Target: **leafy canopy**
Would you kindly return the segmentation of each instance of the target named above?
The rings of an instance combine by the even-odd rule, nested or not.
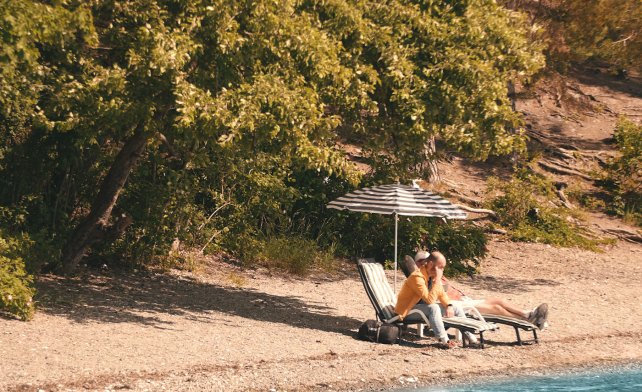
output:
[[[378,180],[415,177],[417,165],[427,159],[424,146],[433,135],[442,138],[451,148],[478,159],[525,148],[518,115],[511,110],[507,95],[507,81],[532,75],[542,64],[542,56],[529,40],[522,16],[489,0],[410,1],[284,0],[92,0],[22,1],[0,0],[0,73],[0,205],[23,213],[25,219],[9,224],[11,231],[46,232],[51,239],[64,239],[91,207],[102,180],[122,147],[137,130],[143,130],[148,142],[113,210],[133,217],[134,226],[114,242],[95,249],[96,254],[113,254],[143,261],[166,253],[174,237],[189,245],[242,254],[256,242],[276,233],[297,231],[308,237],[322,236],[327,217],[322,205],[361,182],[361,176],[336,143],[349,142],[360,148]]]

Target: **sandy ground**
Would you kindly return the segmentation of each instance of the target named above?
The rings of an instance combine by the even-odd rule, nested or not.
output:
[[[199,274],[113,276],[111,272],[74,279],[45,276],[39,282],[41,308],[34,320],[28,323],[0,318],[0,390],[15,391],[131,390],[138,391],[221,391],[320,390],[363,391],[466,380],[484,375],[512,375],[545,372],[560,368],[642,362],[642,286],[642,245],[620,242],[605,253],[553,248],[545,245],[494,241],[479,277],[458,279],[458,284],[475,297],[498,295],[527,308],[546,301],[550,306],[550,328],[540,334],[541,344],[515,346],[513,328],[505,327],[486,336],[490,341],[484,350],[476,348],[440,350],[431,338],[419,339],[410,330],[401,345],[383,345],[356,340],[356,330],[363,321],[375,315],[354,268],[337,277],[321,276],[299,279],[271,276],[262,270],[242,271],[229,265],[213,261]]]

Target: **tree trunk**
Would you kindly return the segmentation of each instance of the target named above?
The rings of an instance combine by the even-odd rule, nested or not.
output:
[[[510,100],[511,104],[511,108],[513,112],[516,112],[516,99],[517,99],[515,83],[510,79],[507,83],[507,94]],[[513,150],[511,159],[514,165],[519,159],[519,153]],[[509,130],[511,134],[515,135],[515,129],[512,125]]]
[[[516,110],[516,101],[517,97],[516,92],[516,88],[514,82],[510,79],[507,83],[508,96],[511,102],[511,107],[513,112],[517,111]]]
[[[426,143],[424,146],[424,155],[426,158],[425,162],[422,164],[425,178],[428,182],[433,183],[437,183],[441,182],[441,179],[437,162],[436,143],[435,138],[433,135]]]
[[[91,211],[79,224],[63,248],[62,261],[62,272],[67,275],[73,272],[91,245],[112,236],[117,236],[131,224],[131,219],[123,215],[114,225],[109,225],[111,213],[131,171],[143,151],[149,136],[144,130],[142,123],[137,128],[134,134],[125,144],[119,153],[102,183],[98,194],[91,207]]]

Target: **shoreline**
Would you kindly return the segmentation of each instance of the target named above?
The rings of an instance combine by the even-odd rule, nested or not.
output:
[[[555,363],[551,365],[541,364],[527,368],[516,367],[493,369],[470,370],[463,366],[456,373],[445,369],[417,372],[404,372],[399,375],[386,379],[379,378],[343,381],[343,380],[330,381],[331,376],[327,374],[323,376],[327,381],[311,385],[284,385],[278,382],[250,388],[243,387],[233,389],[250,392],[267,391],[285,391],[312,392],[325,391],[362,392],[388,392],[405,391],[422,388],[457,387],[478,383],[482,384],[520,378],[573,375],[591,372],[608,372],[636,370],[642,370],[642,358],[630,359],[618,358],[568,364]],[[245,366],[231,365],[214,368],[207,366],[179,370],[168,373],[157,372],[124,374],[116,375],[111,374],[97,375],[69,383],[54,381],[47,383],[25,383],[6,386],[8,392],[39,390],[46,391],[106,391],[127,390],[144,391],[167,390],[185,391],[190,390],[228,390],[221,386],[230,385],[230,378],[245,378],[248,371],[262,380],[269,379],[256,372],[261,366]],[[295,359],[290,363],[295,368],[300,366],[305,360]],[[207,385],[215,388],[195,389],[193,384],[202,386]],[[354,368],[355,362],[350,361],[344,369]],[[337,360],[320,359],[331,363]],[[363,356],[355,356],[357,362]],[[329,368],[340,368],[331,364]]]
[[[465,387],[474,384],[483,384],[506,381],[514,379],[518,379],[540,377],[570,376],[587,374],[588,373],[612,373],[632,371],[642,371],[642,361],[638,360],[632,362],[625,361],[619,362],[588,363],[567,367],[556,365],[552,367],[537,369],[521,369],[510,375],[503,374],[501,371],[492,371],[452,378],[441,378],[429,383],[416,383],[409,389],[430,388],[440,388]],[[385,392],[407,391],[409,387],[397,387],[393,389],[381,389],[376,391]]]
[[[570,375],[591,372],[614,372],[620,370],[642,370],[642,358],[637,354],[624,357],[611,357],[616,354],[617,348],[612,352],[601,358],[584,359],[580,361],[570,361],[559,358],[551,358],[551,363],[527,364],[529,365],[493,361],[494,355],[488,355],[488,368],[468,368],[465,357],[461,361],[451,356],[446,355],[442,364],[431,371],[412,371],[410,365],[409,370],[387,380],[372,380],[360,383],[335,383],[328,389],[326,384],[319,388],[292,389],[299,391],[320,391],[324,390],[372,392],[391,392],[422,388],[464,386],[477,383],[486,383],[507,380],[513,378],[521,378]],[[621,344],[631,343],[638,348],[642,335],[628,337],[630,342],[622,341],[622,337],[604,337],[608,340],[614,340]],[[566,349],[575,350],[580,348],[581,344],[571,344]],[[448,361],[452,361],[457,364],[451,368],[443,364]],[[409,365],[413,363],[413,359],[406,359]],[[506,346],[508,350],[519,347]],[[598,337],[594,340],[604,340]],[[515,357],[525,358],[521,355]]]
[[[391,392],[404,392],[415,389],[444,388],[461,388],[469,387],[475,384],[484,384],[514,380],[526,378],[577,376],[594,373],[596,374],[635,371],[642,372],[642,361],[638,360],[634,362],[622,362],[598,363],[596,364],[588,363],[569,368],[565,367],[555,367],[542,370],[534,369],[518,371],[514,374],[508,375],[499,374],[495,371],[489,371],[488,374],[482,373],[472,375],[462,378],[448,379],[443,379],[437,382],[429,383],[417,383],[410,387],[398,387],[391,389],[379,389],[370,391]]]

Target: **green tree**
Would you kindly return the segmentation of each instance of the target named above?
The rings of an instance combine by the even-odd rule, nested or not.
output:
[[[452,148],[480,159],[524,148],[517,115],[511,110],[506,88],[508,80],[531,75],[543,60],[528,40],[521,16],[488,0],[426,1],[363,1],[103,0],[16,1],[0,0],[2,31],[0,111],[3,143],[0,158],[0,202],[26,212],[26,220],[13,229],[47,230],[64,245],[60,254],[63,270],[71,273],[89,250],[114,241],[121,254],[141,249],[157,254],[165,252],[174,237],[197,244],[211,243],[239,253],[256,236],[295,225],[297,219],[312,223],[327,198],[356,184],[360,177],[336,144],[347,140],[362,146],[372,165],[375,178],[410,177],[421,171],[426,160],[436,158],[426,146],[439,136]]]
[[[613,196],[613,202],[609,204],[611,212],[624,217],[642,226],[642,124],[636,123],[622,116],[616,125],[614,135],[620,155],[611,162],[607,169],[606,179]]]
[[[595,0],[591,1],[575,0],[501,0],[500,3],[509,8],[527,13],[529,17],[529,23],[534,26],[538,24],[543,26],[540,38],[548,41],[546,50],[549,66],[555,66],[565,69],[572,62],[582,62],[588,59],[604,60],[620,72],[632,68],[640,70],[642,66],[642,37],[641,33],[642,3],[638,0]]]
[[[523,15],[498,6],[495,1],[473,0],[467,1],[391,2],[369,4],[365,14],[372,22],[374,33],[364,54],[375,69],[380,80],[372,96],[379,106],[376,115],[367,117],[367,122],[362,128],[371,137],[366,145],[370,150],[377,166],[386,171],[397,168],[396,176],[416,175],[417,169],[423,169],[425,163],[435,161],[434,138],[439,137],[452,149],[474,158],[484,160],[489,156],[507,154],[514,151],[523,151],[525,147],[520,118],[513,110],[508,95],[508,82],[533,74],[543,64],[543,58],[528,38],[528,31],[524,26]],[[380,151],[392,151],[383,156]]]
[[[581,59],[588,58],[596,58],[605,60],[622,70],[632,68],[642,69],[642,21],[642,3],[638,0],[598,0],[589,2],[578,0],[566,0],[561,5],[564,35],[573,52]]]

